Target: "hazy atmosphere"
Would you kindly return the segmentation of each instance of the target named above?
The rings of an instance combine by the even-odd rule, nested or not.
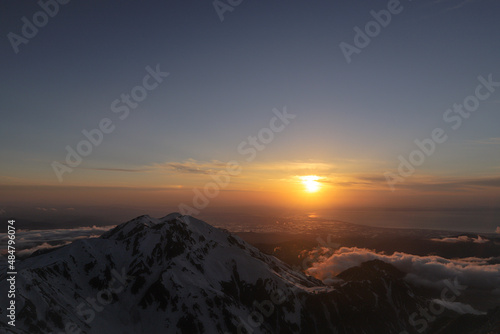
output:
[[[328,286],[356,277],[348,268],[377,260],[409,274],[408,283],[436,288],[445,279],[462,278],[469,288],[500,293],[500,61],[500,2],[492,0],[284,1],[241,0],[191,1],[75,1],[63,0],[5,1],[0,4],[1,111],[0,134],[0,219],[17,221],[18,258],[53,250],[54,254],[84,239],[120,240],[125,236],[144,237],[125,223],[140,215],[165,218],[137,218],[141,227],[174,222],[208,238],[197,218],[215,227],[225,228],[266,254],[293,266],[303,259],[314,259],[300,272],[300,283],[310,288],[321,281]],[[484,298],[471,292],[470,299],[444,308],[482,316],[496,303],[477,305],[472,301]],[[288,327],[275,318],[266,330],[307,332],[304,323]],[[199,333],[240,332],[238,325],[226,319],[223,327],[199,329]],[[81,331],[91,333],[112,330],[103,319]],[[332,237],[338,247],[318,245],[315,238],[322,233]],[[372,333],[402,330],[399,325],[375,325]],[[333,330],[311,313],[304,322]],[[430,275],[425,264],[447,264]],[[198,333],[184,324],[183,317],[177,325],[181,332]],[[27,324],[45,334],[51,324]],[[155,331],[145,325],[131,329],[135,333]],[[7,244],[9,237],[2,226],[0,241]],[[145,237],[145,244],[166,236]],[[110,259],[95,257],[99,265]],[[342,334],[350,330],[335,327]]]
[[[35,3],[3,2],[1,14],[1,30],[20,36],[6,38],[1,49],[3,119],[1,123],[2,159],[1,191],[3,210],[44,208],[60,210],[94,206],[131,206],[167,212],[184,203],[193,207],[194,189],[202,191],[216,173],[227,174],[227,163],[236,162],[234,174],[219,182],[219,194],[210,199],[209,208],[224,205],[328,208],[351,207],[404,208],[471,208],[499,209],[500,103],[498,63],[500,43],[497,37],[499,5],[493,1],[448,1],[399,1],[386,26],[372,31],[367,42],[354,31],[374,19],[370,12],[385,9],[389,3],[362,1],[347,4],[342,2],[243,2],[231,11],[189,1],[139,3],[131,0],[116,4],[91,1],[64,4],[33,37],[23,41],[21,16],[31,17],[41,8]],[[315,193],[304,192],[301,176],[315,175],[321,189]],[[100,127],[102,120],[106,131],[99,135]],[[453,109],[455,105],[464,105],[461,112]],[[485,97],[466,100],[477,93]],[[274,109],[281,117],[270,124],[275,116]],[[95,140],[91,143],[83,131]]]

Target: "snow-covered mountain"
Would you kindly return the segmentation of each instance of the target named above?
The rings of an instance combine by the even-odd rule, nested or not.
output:
[[[97,238],[79,240],[59,248],[37,253],[18,263],[16,306],[17,312],[16,327],[7,326],[6,305],[2,303],[0,311],[0,327],[15,333],[214,333],[394,333],[417,333],[417,327],[409,323],[411,315],[426,307],[429,301],[421,292],[403,279],[405,274],[389,264],[377,260],[366,262],[362,266],[349,269],[339,275],[339,282],[332,286],[298,272],[274,257],[264,254],[238,237],[194,218],[174,213],[160,219],[142,216],[120,225]],[[8,291],[6,276],[4,272],[0,277],[0,291]]]

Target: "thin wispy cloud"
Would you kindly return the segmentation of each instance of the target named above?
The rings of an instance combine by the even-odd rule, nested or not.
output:
[[[105,190],[128,191],[155,191],[170,190],[174,190],[180,188],[177,186],[147,187],[118,186],[95,186],[73,185],[68,186],[50,185],[16,185],[4,184],[0,186],[4,190],[48,190],[52,191],[61,190],[93,190],[100,191]]]
[[[478,140],[472,141],[473,144],[490,145],[500,145],[500,137],[493,137],[495,138],[490,138],[482,140]]]
[[[214,174],[221,170],[225,168],[226,164],[220,161],[215,160],[208,162],[198,161],[193,159],[189,159],[183,162],[168,162],[164,164],[155,166],[162,167],[172,171],[180,173],[193,174],[200,174],[207,175]]]
[[[476,2],[481,1],[479,0],[465,0],[457,4],[446,9],[448,11],[452,10],[456,10],[473,3]]]
[[[469,242],[476,243],[480,244],[489,242],[489,240],[478,235],[477,238],[473,238],[466,236],[449,237],[443,238],[434,238],[430,240],[437,242],[452,243],[464,243]]]
[[[500,177],[488,177],[466,178],[459,179],[459,178],[447,178],[428,176],[420,176],[406,181],[398,185],[398,189],[404,189],[429,192],[454,191],[475,189],[484,188],[496,188],[500,187]],[[338,186],[351,187],[366,187],[366,186],[382,188],[387,188],[387,181],[384,177],[368,174],[366,175],[351,175],[339,176],[338,180],[335,184]]]
[[[140,168],[136,169],[132,168],[123,168],[103,167],[80,167],[82,166],[74,167],[69,166],[65,163],[61,162],[62,165],[65,165],[72,168],[72,169],[89,170],[97,171],[114,172],[129,172],[133,173],[142,172],[147,172],[153,170],[150,168]]]
[[[434,1],[435,6],[436,5],[445,4],[447,7],[443,10],[445,11],[449,11],[456,10],[476,2],[482,1],[484,0],[463,0],[459,2],[455,0],[438,0]]]
[[[55,212],[59,211],[55,208],[50,208],[40,207],[36,207],[36,210],[47,212],[50,211]]]

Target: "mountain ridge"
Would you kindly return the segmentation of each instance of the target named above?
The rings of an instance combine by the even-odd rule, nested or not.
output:
[[[288,265],[272,256],[265,254],[226,230],[221,230],[193,217],[173,213],[160,219],[144,215],[117,226],[98,238],[85,239],[44,253],[35,254],[19,263],[18,286],[18,325],[13,332],[20,333],[180,333],[399,333],[405,330],[412,334],[417,332],[406,320],[429,300],[416,295],[414,287],[402,279],[403,274],[389,264],[371,261],[340,275],[344,280],[330,287],[316,279],[294,270]],[[0,326],[6,328],[3,315]],[[5,288],[3,279],[0,288]],[[3,307],[0,314],[6,313]]]

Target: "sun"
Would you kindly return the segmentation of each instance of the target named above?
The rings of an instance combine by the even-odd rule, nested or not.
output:
[[[316,192],[321,188],[321,184],[317,180],[321,179],[318,176],[314,175],[306,175],[308,176],[304,176],[300,177],[301,181],[305,187],[306,191],[311,193]]]

